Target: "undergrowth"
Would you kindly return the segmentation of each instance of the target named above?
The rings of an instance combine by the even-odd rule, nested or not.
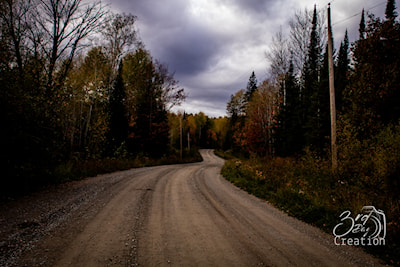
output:
[[[175,152],[160,158],[151,158],[145,155],[139,155],[134,158],[116,158],[92,159],[83,161],[77,160],[72,160],[57,167],[52,175],[57,178],[59,182],[63,182],[71,180],[78,180],[84,178],[106,173],[134,168],[153,166],[176,164],[198,162],[203,160],[197,149],[193,149],[189,151],[185,149],[181,160],[179,153]]]
[[[145,155],[138,155],[134,157],[106,158],[96,159],[89,159],[83,160],[78,158],[74,158],[44,170],[27,172],[27,176],[18,177],[0,188],[0,200],[8,199],[9,197],[13,197],[28,194],[49,185],[55,185],[75,180],[80,180],[87,177],[92,177],[101,174],[141,167],[164,165],[197,162],[202,161],[202,157],[197,149],[191,149],[190,151],[184,150],[181,160],[179,151],[174,151],[160,158],[152,158]],[[8,191],[2,191],[5,187]]]
[[[255,157],[248,159],[240,159],[232,157],[229,153],[217,152],[216,154],[227,159],[221,171],[223,176],[237,186],[256,196],[264,199],[286,212],[290,215],[316,226],[331,234],[334,227],[340,222],[339,214],[348,209],[354,214],[358,214],[363,206],[371,205],[385,212],[387,223],[386,245],[365,247],[367,251],[381,258],[391,265],[400,266],[400,220],[398,188],[399,168],[400,135],[397,127],[396,133],[393,129],[385,129],[374,139],[373,152],[370,143],[351,142],[347,144],[348,150],[343,150],[339,156],[339,167],[336,173],[332,173],[330,162],[315,155],[310,150],[306,150],[304,156],[300,158],[291,158],[269,157],[265,158]]]

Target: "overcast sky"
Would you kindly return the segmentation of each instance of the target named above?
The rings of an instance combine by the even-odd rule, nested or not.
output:
[[[326,11],[327,3],[331,2],[332,21],[334,38],[336,43],[340,43],[347,27],[351,42],[358,36],[358,27],[360,20],[360,13],[363,7],[383,19],[387,0],[223,0],[108,0],[112,9],[116,12],[125,13],[130,13],[138,17],[137,25],[141,39],[154,58],[168,65],[170,71],[175,73],[175,77],[188,95],[187,101],[176,110],[184,110],[189,113],[196,113],[202,111],[209,116],[226,116],[226,105],[231,95],[240,89],[244,89],[253,69],[259,82],[267,78],[268,74],[269,63],[265,57],[274,36],[281,26],[284,32],[288,30],[288,22],[293,16],[296,10],[313,9],[315,3],[318,9]],[[399,7],[400,0],[396,0],[396,7]]]

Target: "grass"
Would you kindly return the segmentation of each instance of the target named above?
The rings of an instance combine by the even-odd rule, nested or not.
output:
[[[53,173],[52,172],[53,179],[59,182],[63,182],[73,180],[78,180],[87,177],[97,176],[96,175],[135,168],[164,165],[187,163],[198,162],[203,160],[197,149],[192,149],[194,150],[184,152],[181,160],[178,153],[173,153],[167,156],[164,156],[160,158],[152,158],[145,156],[138,156],[135,158],[121,158],[117,159],[113,158],[97,159],[92,159],[83,161],[77,160],[71,160],[56,167]]]
[[[0,201],[6,200],[10,197],[22,196],[41,189],[46,186],[61,184],[69,181],[78,180],[88,177],[93,177],[97,175],[134,168],[163,165],[198,162],[203,160],[197,149],[193,149],[189,151],[185,150],[181,160],[179,153],[175,151],[166,156],[159,158],[152,158],[145,156],[137,156],[134,158],[113,158],[91,159],[84,160],[78,159],[71,159],[54,167],[50,166],[46,169],[42,169],[34,168],[25,170],[25,175],[2,180],[0,191]]]
[[[356,183],[352,181],[343,173],[332,174],[329,162],[322,160],[308,151],[302,159],[286,158],[263,158],[241,159],[232,157],[229,153],[217,152],[216,154],[228,159],[220,172],[223,176],[237,186],[258,197],[268,201],[288,214],[320,228],[333,235],[332,231],[336,224],[340,222],[339,214],[348,209],[354,214],[358,214],[362,207],[366,205],[373,205],[385,212],[387,219],[387,227],[386,246],[376,247],[368,247],[367,251],[383,259],[389,264],[400,266],[400,219],[398,215],[398,207],[395,206],[396,198],[391,198],[389,192],[377,192],[376,185],[376,179],[370,177]]]

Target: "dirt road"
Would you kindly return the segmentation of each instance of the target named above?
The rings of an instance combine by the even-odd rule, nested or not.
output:
[[[183,266],[366,266],[378,265],[378,261],[356,248],[335,246],[332,237],[275,209],[266,202],[258,199],[233,186],[219,175],[223,160],[215,156],[211,150],[201,150],[204,162],[191,164],[154,167],[137,169],[104,175],[65,185],[64,187],[31,196],[17,202],[7,203],[0,213],[0,246],[2,254],[0,265],[5,266],[21,265],[32,266],[162,266],[166,265]]]

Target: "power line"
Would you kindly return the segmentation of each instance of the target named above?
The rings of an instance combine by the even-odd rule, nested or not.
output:
[[[353,15],[341,20],[336,22],[332,24],[332,26],[342,23],[353,18],[354,17],[361,15],[362,11],[360,12],[359,12]],[[366,12],[376,8],[384,4],[386,4],[386,2],[382,2],[369,8],[363,10]],[[332,0],[331,4],[333,2]]]

